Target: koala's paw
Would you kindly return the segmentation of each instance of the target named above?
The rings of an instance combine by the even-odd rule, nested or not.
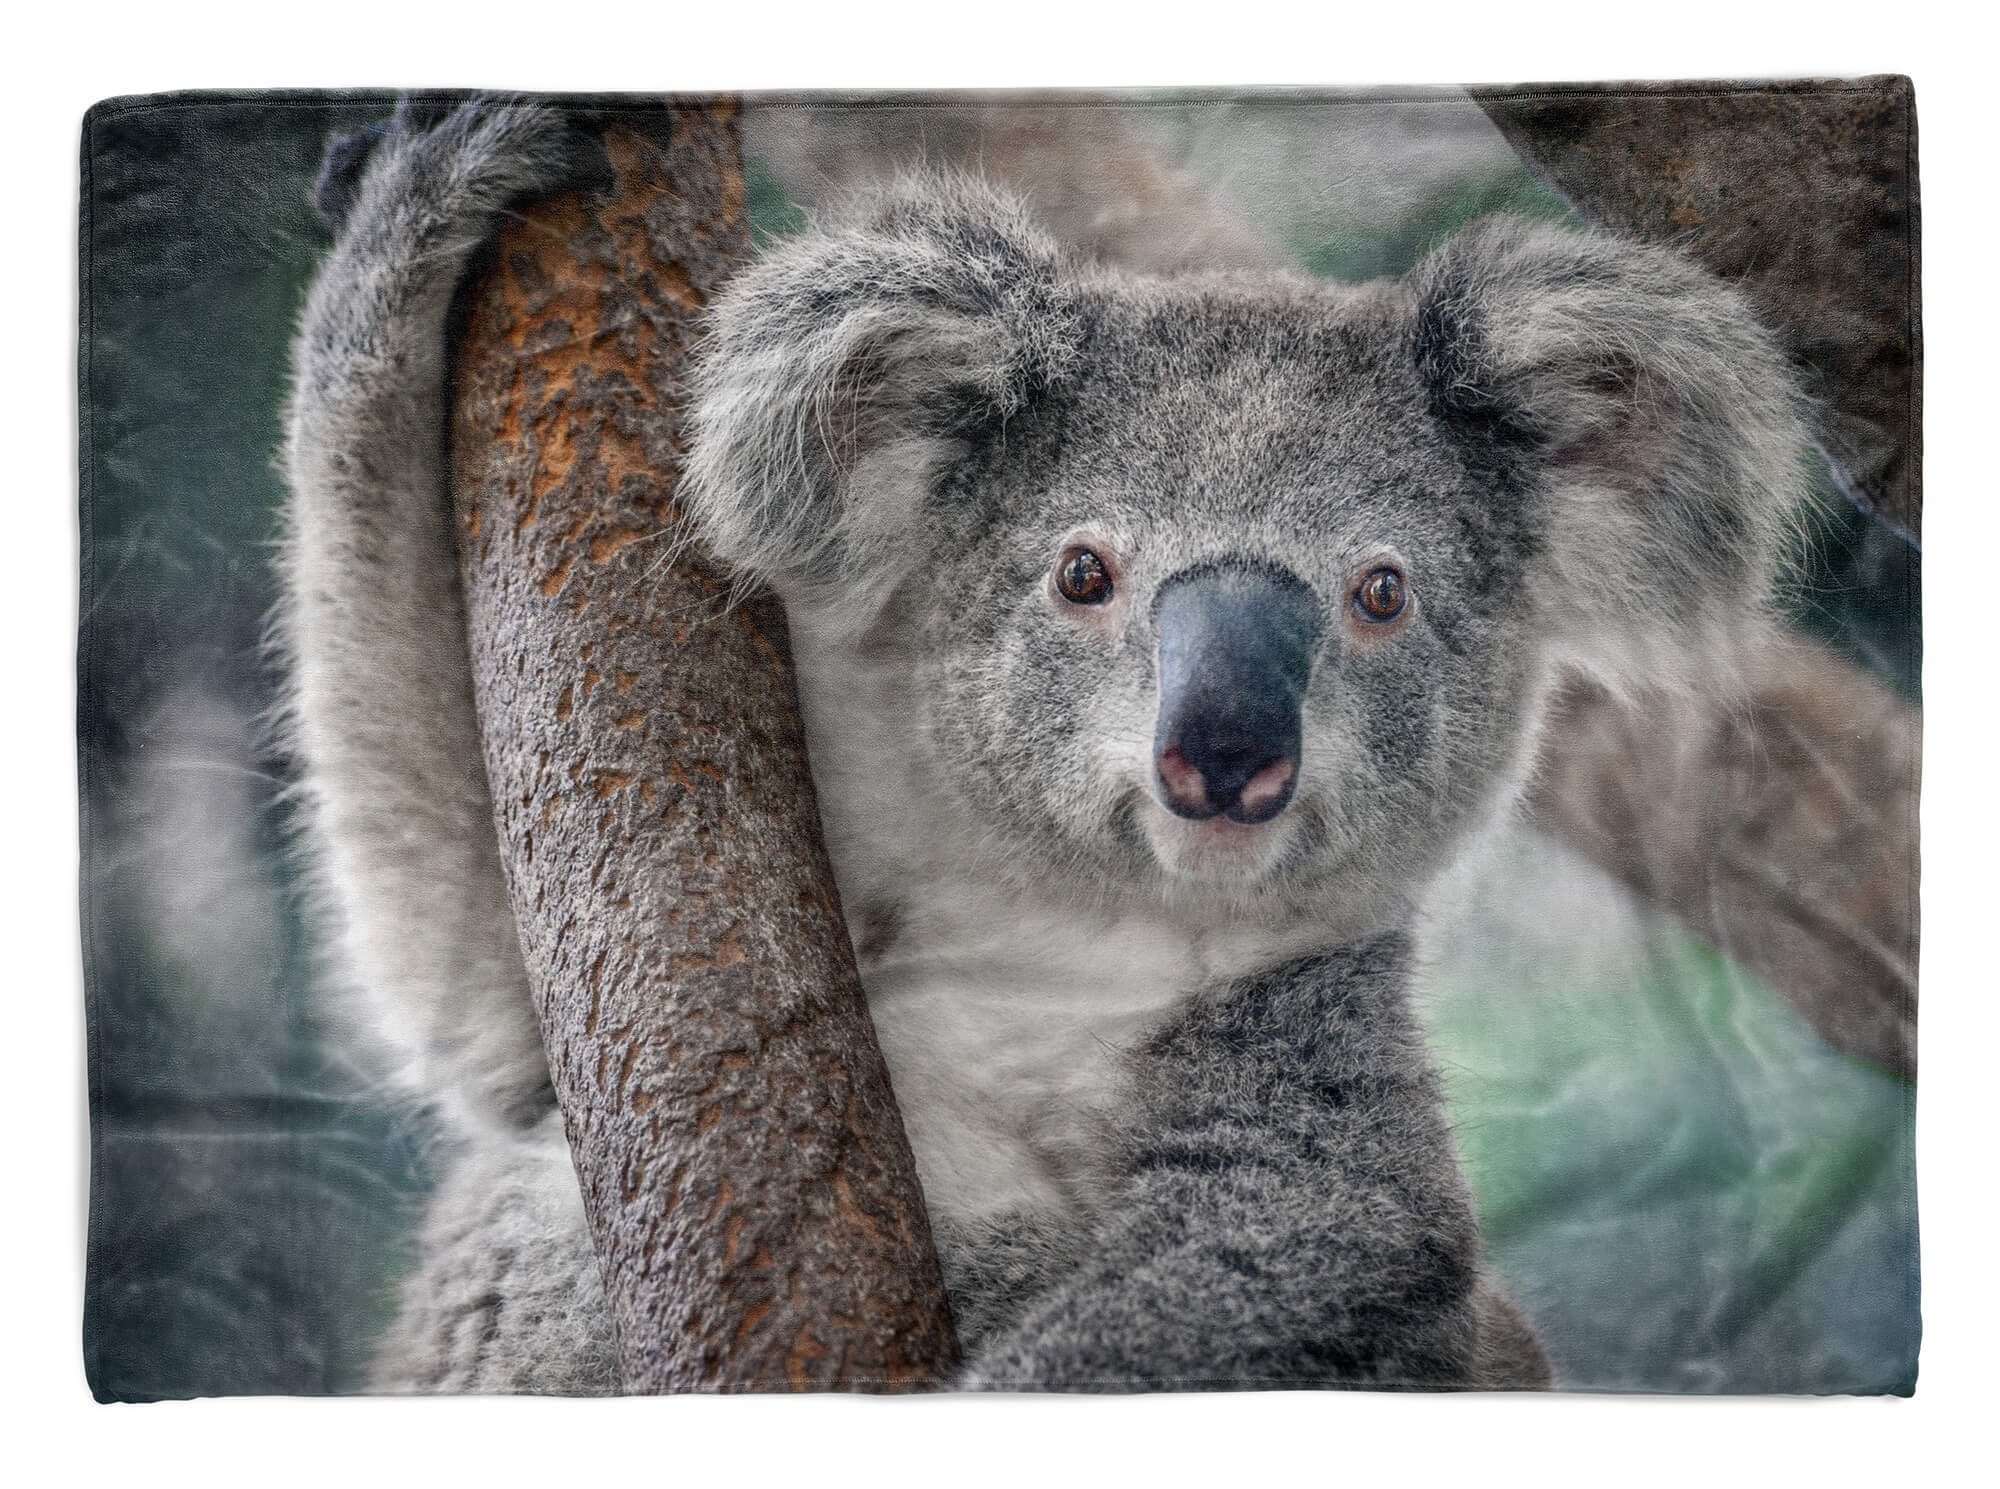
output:
[[[479,94],[455,103],[405,94],[389,119],[329,139],[311,196],[322,218],[339,233],[365,228],[372,217],[408,223],[420,231],[483,226],[492,215],[509,204],[546,191],[576,172],[580,145],[558,109]]]
[[[343,228],[358,196],[361,176],[388,127],[385,122],[378,122],[358,130],[329,136],[311,195],[312,203],[323,222],[336,233]]]

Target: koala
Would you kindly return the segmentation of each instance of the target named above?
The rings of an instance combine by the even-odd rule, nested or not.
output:
[[[1530,1325],[1485,1274],[1469,1196],[1412,1002],[1427,896],[1513,808],[1531,772],[1553,682],[1580,669],[1623,691],[1704,686],[1760,627],[1805,476],[1801,397],[1791,368],[1736,292],[1669,250],[1502,218],[1459,230],[1404,279],[1349,287],[1281,273],[1144,277],[1073,260],[1018,203],[968,177],[913,176],[869,194],[745,267],[713,309],[693,377],[683,503],[696,536],[786,605],[823,822],[870,1006],[912,1144],[967,1358],[960,1385],[1004,1389],[1144,1389],[1248,1386],[1545,1387],[1552,1371]],[[574,168],[559,115],[482,98],[393,120],[332,150],[319,198],[340,227],[294,343],[284,637],[307,826],[342,969],[407,1087],[446,1117],[458,1146],[375,1376],[385,1390],[617,1390],[616,1357],[506,903],[475,723],[445,491],[446,327],[455,288],[500,211]]]

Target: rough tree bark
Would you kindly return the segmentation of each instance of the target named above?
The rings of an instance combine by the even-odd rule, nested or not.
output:
[[[783,615],[767,596],[727,605],[731,581],[709,558],[672,542],[682,430],[679,389],[699,310],[748,251],[748,225],[734,105],[621,108],[599,116],[610,184],[537,204],[506,229],[492,265],[469,290],[453,430],[455,509],[484,742],[511,897],[610,1304],[627,1390],[903,1388],[936,1384],[955,1357],[952,1326],[911,1156],[863,1000],[824,848],[801,735]]]

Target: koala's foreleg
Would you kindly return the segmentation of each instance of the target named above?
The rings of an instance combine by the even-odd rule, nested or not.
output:
[[[1481,1340],[1483,1321],[1501,1316],[1480,1289],[1476,1227],[1436,1088],[1405,1001],[1407,949],[1401,937],[1385,937],[1247,979],[1216,1000],[1197,1002],[1137,1055],[1134,1114],[1117,1151],[1116,1171],[1072,1266],[973,1349],[965,1383],[990,1389],[1178,1389],[1335,1384],[1431,1388],[1545,1383],[1484,1378],[1481,1366],[1500,1357]],[[1539,1355],[1530,1347],[1510,1353],[1528,1374]]]
[[[453,292],[505,204],[550,183],[562,163],[562,128],[548,112],[475,99],[432,119],[407,101],[388,123],[334,144],[317,196],[339,236],[310,292],[296,340],[284,462],[289,488],[280,634],[290,663],[290,740],[300,759],[306,819],[348,978],[403,1062],[399,1077],[472,1128],[520,1128],[550,1107],[546,1068],[504,884],[480,746],[446,489],[446,323]]]

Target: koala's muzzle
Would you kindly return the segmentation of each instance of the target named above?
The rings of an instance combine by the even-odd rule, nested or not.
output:
[[[1318,608],[1311,590],[1297,577],[1276,567],[1231,565],[1197,567],[1165,583],[1155,609],[1158,640],[1159,706],[1153,755],[1164,804],[1181,817],[1199,820],[1220,814],[1237,823],[1254,824],[1274,818],[1290,800],[1299,770],[1302,710],[1319,630]]]

